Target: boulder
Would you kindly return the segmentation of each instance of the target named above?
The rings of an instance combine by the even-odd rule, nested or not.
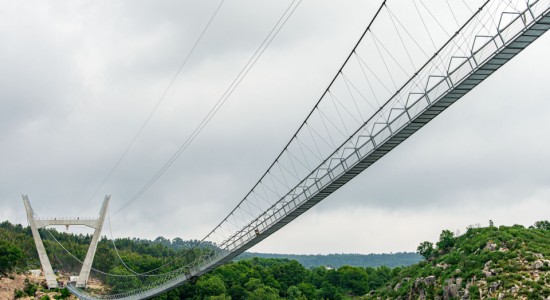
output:
[[[493,282],[489,287],[489,292],[492,293],[496,292],[500,286],[500,283],[498,282]]]
[[[394,291],[398,291],[401,287],[402,285],[400,282],[396,284],[394,288]]]
[[[458,297],[458,291],[459,287],[455,284],[450,284],[444,287],[443,299],[454,299]]]
[[[421,283],[423,283],[424,278],[422,277],[420,277],[416,279],[414,283],[414,287],[417,288],[418,288]]]
[[[494,251],[496,250],[497,246],[496,244],[491,242],[487,242],[487,243],[484,249],[488,250],[493,252]]]
[[[427,285],[431,285],[435,284],[436,280],[436,277],[432,275],[433,276],[429,276],[424,279],[424,283]]]
[[[436,264],[436,267],[443,268],[441,269],[446,269],[448,268],[448,264],[447,264],[444,262]]]
[[[536,260],[531,267],[533,269],[537,269],[537,270],[543,267],[544,265],[543,261],[541,260]]]
[[[426,294],[424,289],[420,289],[419,294],[417,299],[420,300],[426,300]]]

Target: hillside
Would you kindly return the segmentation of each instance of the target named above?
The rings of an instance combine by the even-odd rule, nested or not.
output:
[[[287,296],[288,288],[299,285],[310,298],[320,294],[325,298],[337,298],[347,294],[360,295],[379,287],[391,276],[391,269],[385,266],[386,262],[389,266],[411,264],[423,258],[413,253],[397,253],[376,255],[342,254],[323,256],[313,255],[305,256],[309,267],[305,267],[294,260],[287,259],[249,258],[223,266],[214,272],[214,279],[209,275],[202,277],[194,284],[187,284],[175,291],[170,292],[160,298],[177,299],[181,297],[201,299],[205,297],[217,295],[217,291],[224,291],[234,299],[244,299],[251,293],[267,293],[272,296]],[[3,292],[14,295],[17,290],[25,290],[21,283],[17,285],[13,279],[25,274],[27,270],[40,268],[39,262],[30,228],[4,221],[0,225],[0,279],[4,275],[5,285],[9,282],[13,287]],[[185,241],[178,238],[171,240],[160,237],[152,241],[134,238],[116,239],[116,245],[122,259],[134,272],[143,272],[163,265],[194,245],[198,241]],[[60,247],[56,240],[82,261],[91,238],[87,235],[77,235],[49,230],[40,230],[46,248],[54,269],[59,270],[58,280],[67,281],[68,275],[78,273],[80,264]],[[124,275],[130,274],[117,257],[112,241],[104,237],[99,243],[93,267],[108,273]],[[140,283],[120,281],[115,277],[97,277],[98,273],[92,273],[92,279],[101,281],[115,291],[121,291],[136,287]],[[353,284],[337,278],[348,276],[357,273],[362,282]],[[341,267],[336,270],[315,265],[318,264],[338,266],[343,264],[380,267]],[[202,289],[204,284],[209,285],[213,280],[217,282],[219,289]],[[38,281],[36,295],[46,291]],[[287,274],[293,270],[300,274],[290,280]],[[161,272],[170,271],[174,266],[169,265],[161,268]],[[196,249],[196,253],[182,259],[190,258],[194,255],[200,255],[201,249]],[[263,256],[263,254],[243,254],[251,256]],[[179,259],[177,266],[185,263]],[[37,280],[29,275],[28,280]],[[239,277],[237,281],[231,274]],[[223,289],[218,283],[222,282]]]
[[[416,265],[404,268],[399,272],[382,288],[370,293],[367,299],[387,298],[394,299],[550,299],[550,223],[546,221],[536,222],[536,227],[525,228],[521,225],[480,228],[471,228],[463,235],[455,238],[449,231],[443,231],[435,248],[430,248],[430,242],[423,242],[418,249],[429,259]]]
[[[419,244],[418,252],[427,259],[409,267],[364,267],[342,266],[337,268],[317,267],[307,268],[296,260],[258,257],[243,259],[222,266],[210,273],[156,298],[159,299],[381,299],[550,299],[550,221],[541,221],[528,228],[519,225],[468,229],[466,233],[456,238],[449,230],[442,231],[439,241],[434,244],[426,241]],[[31,284],[21,288],[22,280],[16,274],[37,266],[38,262],[29,228],[4,222],[0,226],[0,279],[6,282],[19,280],[19,294],[26,294],[29,289],[37,295],[46,292],[38,283],[34,291]],[[195,242],[177,240],[175,248],[173,241],[160,238],[154,241],[138,239],[121,239],[116,241],[122,260],[136,272],[143,272],[163,264]],[[60,268],[60,275],[79,266],[59,248],[53,237],[78,256],[83,256],[90,237],[54,232],[42,232],[54,268]],[[94,267],[117,274],[129,274],[116,257],[110,240],[103,238],[99,245]],[[98,278],[114,292],[137,287],[138,282],[120,281],[114,277]],[[200,255],[205,249],[198,249],[193,255]],[[408,258],[408,254],[396,254]],[[2,278],[2,273],[11,274]],[[163,271],[171,270],[168,266]]]

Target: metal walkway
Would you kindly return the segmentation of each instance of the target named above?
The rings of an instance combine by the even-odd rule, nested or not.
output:
[[[384,113],[384,118],[372,117],[320,165],[276,203],[241,229],[219,243],[213,254],[195,261],[193,265],[165,274],[156,281],[131,292],[113,295],[93,295],[69,285],[70,291],[81,299],[142,299],[149,298],[181,285],[193,277],[200,276],[227,262],[272,234],[296,218],[355,177],[413,134],[480,83],[542,35],[550,28],[550,0],[529,1],[526,10],[518,12],[505,12],[508,18],[502,18],[494,35],[472,35],[474,47],[467,56],[452,56],[446,59],[445,73],[426,73],[427,66],[443,58],[442,54],[453,43],[459,32],[452,37],[413,78],[406,82],[381,109]],[[420,89],[418,82],[424,83]]]

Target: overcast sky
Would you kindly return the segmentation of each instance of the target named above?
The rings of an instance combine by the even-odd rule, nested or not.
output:
[[[219,2],[215,1],[128,1],[124,2],[74,1],[0,2],[0,220],[27,224],[20,194],[27,194],[39,216],[95,216],[106,193],[112,195],[111,212],[118,210],[149,179],[175,151],[228,86],[291,1],[238,0],[225,2],[203,40],[144,130],[108,182],[93,199],[89,200],[149,114]],[[550,99],[547,92],[550,36],[545,35],[454,105],[359,176],[293,222],[251,250],[261,252],[294,253],[369,253],[413,251],[422,240],[436,241],[441,229],[462,230],[472,224],[528,224],[550,217],[550,138]],[[202,238],[240,201],[285,145],[337,71],[379,5],[373,1],[326,1],[304,1],[247,77],[199,137],[154,186],[119,214],[111,216],[114,237]],[[104,234],[110,235],[107,225]]]

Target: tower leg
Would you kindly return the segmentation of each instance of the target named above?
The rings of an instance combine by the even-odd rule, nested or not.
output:
[[[57,280],[48,257],[37,227],[35,221],[34,217],[34,213],[27,196],[23,194],[23,200],[25,207],[29,224],[31,228],[32,233],[37,250],[46,280],[48,288],[58,288]]]
[[[104,221],[109,202],[110,197],[108,195],[104,201],[100,213],[99,220],[95,228],[93,236],[80,272],[78,279],[76,283],[76,287],[86,287],[95,254],[101,233],[102,228]]]

